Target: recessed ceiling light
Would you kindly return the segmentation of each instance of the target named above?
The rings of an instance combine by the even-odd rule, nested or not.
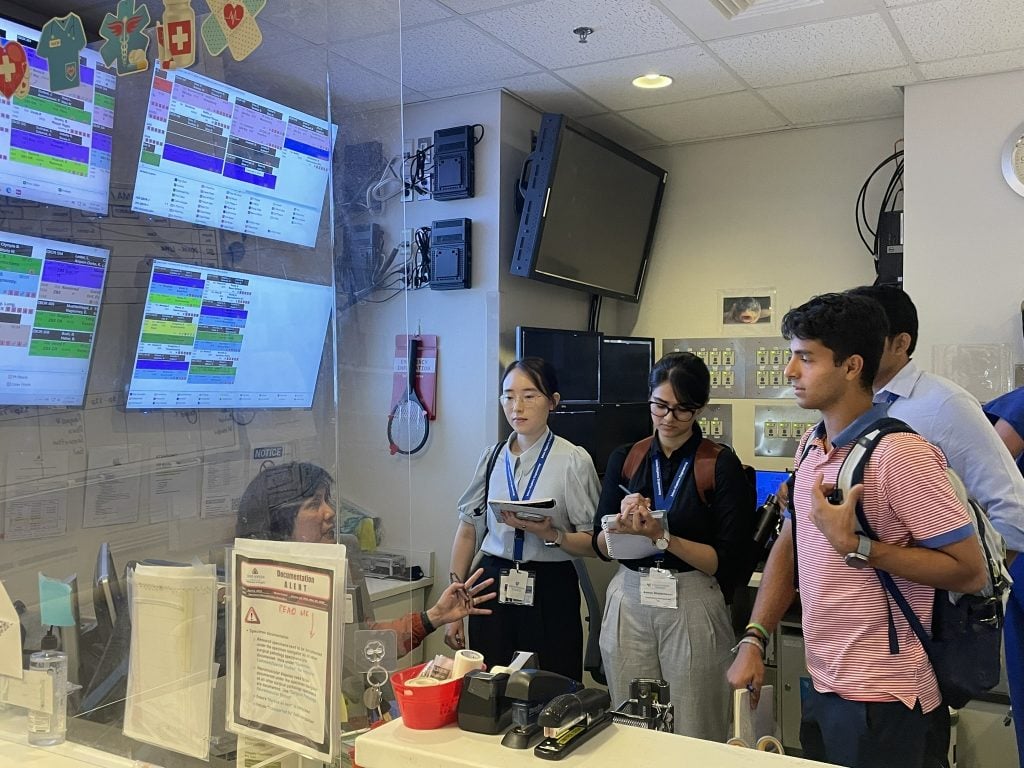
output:
[[[635,78],[631,83],[638,88],[650,89],[654,89],[666,87],[672,83],[673,79],[668,76],[656,73],[651,73]]]

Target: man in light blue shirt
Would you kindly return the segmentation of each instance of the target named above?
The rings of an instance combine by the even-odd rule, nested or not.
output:
[[[1024,548],[1024,481],[1009,452],[990,423],[976,398],[957,384],[940,376],[920,370],[911,360],[917,342],[918,322],[916,307],[904,290],[894,286],[863,286],[847,292],[876,300],[884,309],[890,324],[879,370],[874,380],[875,402],[889,402],[888,415],[903,421],[943,452],[950,467],[960,476],[969,494],[983,506],[994,527],[1006,540],[1009,561]],[[945,755],[948,748],[948,727],[944,734],[931,734],[937,740],[929,743],[929,756],[935,759],[928,764],[948,765]],[[1024,655],[1024,648],[1011,647],[1007,641],[1004,653]],[[1016,708],[1024,711],[1024,703],[1016,701]],[[1013,589],[1024,589],[1023,583]]]

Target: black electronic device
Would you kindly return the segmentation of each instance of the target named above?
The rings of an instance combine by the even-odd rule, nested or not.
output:
[[[361,293],[372,287],[384,247],[384,230],[377,222],[367,224],[356,224],[345,227],[342,253],[337,268],[338,287],[346,293]]]
[[[430,241],[429,284],[431,289],[436,290],[467,289],[471,286],[471,220],[467,218],[433,221],[431,228]]]
[[[624,725],[652,730],[673,732],[673,707],[671,701],[669,684],[665,680],[654,678],[636,678],[631,681],[629,698],[612,713],[613,722]]]
[[[365,142],[345,145],[342,155],[342,166],[339,182],[339,188],[342,205],[353,205],[359,208],[367,206],[366,193],[369,187],[377,182],[385,169],[385,164],[382,145],[379,141],[372,140]]]
[[[560,396],[563,403],[596,403],[600,401],[600,388],[601,342],[602,334],[598,332],[519,326],[517,330],[516,357],[520,359],[527,357],[541,357],[553,366],[558,378]]]
[[[431,178],[431,194],[435,200],[444,201],[474,197],[474,148],[475,142],[473,126],[465,125],[435,131],[433,138],[433,172]]]
[[[500,733],[510,725],[512,719],[511,702],[506,696],[506,689],[510,676],[507,672],[492,673],[480,670],[472,670],[464,676],[457,709],[457,715],[459,728],[466,731],[491,735]]]
[[[903,210],[880,212],[877,227],[877,251],[875,255],[875,263],[877,276],[875,285],[894,285],[902,288],[903,282]]]
[[[620,403],[645,403],[649,396],[649,373],[654,361],[654,338],[645,337],[610,336],[605,334],[601,341],[600,374],[600,402],[609,404]]]
[[[512,274],[628,301],[638,303],[667,178],[665,170],[561,114],[543,114],[536,146],[528,161],[528,169],[523,182],[525,198],[510,270]]]

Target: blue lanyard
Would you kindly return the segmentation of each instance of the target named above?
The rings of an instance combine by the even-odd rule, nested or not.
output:
[[[505,458],[505,465],[510,501],[525,501],[530,500],[554,441],[554,433],[549,432],[547,439],[543,445],[538,458],[530,476],[523,495],[520,499],[517,488],[511,462],[509,458],[509,453],[506,449]]]
[[[554,433],[550,432],[544,443],[530,476],[522,498],[519,496],[511,463],[507,449],[505,453],[505,461],[506,475],[509,492],[510,500],[515,501],[525,501],[530,500],[554,441]],[[517,564],[522,561],[525,537],[524,531],[516,528],[514,542],[513,559]]]
[[[663,492],[662,465],[662,456],[659,450],[655,449],[652,463],[655,509],[668,511],[672,508],[682,483],[691,463],[689,459],[682,462],[675,475],[667,496]]]

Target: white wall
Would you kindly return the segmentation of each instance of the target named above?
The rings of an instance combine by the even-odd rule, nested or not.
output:
[[[1024,359],[1021,330],[1020,304],[1024,296],[1024,198],[1013,192],[1003,179],[999,162],[1003,143],[1024,118],[1020,95],[1024,85],[1024,71],[915,85],[907,88],[905,108],[906,144],[906,218],[905,285],[920,310],[922,348],[917,356],[921,366],[931,368],[931,344],[1007,344],[1014,362]]]

